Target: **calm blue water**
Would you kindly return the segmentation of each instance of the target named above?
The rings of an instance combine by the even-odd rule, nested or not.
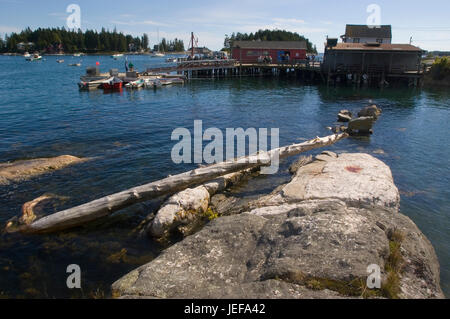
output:
[[[46,57],[46,61],[31,63],[20,57],[0,57],[0,162],[29,158],[58,156],[64,154],[94,158],[90,161],[23,183],[0,188],[0,222],[2,226],[11,217],[19,214],[23,203],[47,193],[70,197],[60,205],[48,208],[50,212],[80,204],[99,197],[191,169],[191,165],[174,165],[169,156],[174,143],[170,139],[172,131],[178,127],[193,128],[193,120],[203,120],[204,128],[251,127],[280,127],[280,146],[329,133],[326,127],[332,125],[339,110],[344,108],[356,111],[371,101],[382,107],[384,113],[375,126],[375,134],[369,138],[344,140],[328,149],[338,152],[368,152],[381,159],[391,167],[396,183],[402,194],[401,211],[412,219],[433,243],[441,263],[441,286],[450,295],[450,223],[449,156],[448,137],[450,113],[450,94],[448,90],[388,89],[383,91],[346,88],[331,88],[302,85],[294,80],[259,78],[196,80],[182,86],[167,87],[162,89],[106,94],[102,91],[79,92],[76,84],[85,67],[100,62],[103,72],[113,67],[123,70],[124,60],[115,61],[108,57],[83,57],[83,68],[69,67],[68,63],[78,62],[81,58],[65,57],[65,64],[56,64],[57,57]],[[133,231],[157,204],[148,203],[127,209],[100,223],[65,233],[42,236],[0,235],[0,296],[21,297],[102,297],[114,280],[158,255],[163,246],[146,238],[137,236]],[[239,188],[245,196],[273,190],[277,183],[290,177],[285,173],[289,162],[284,162],[279,175],[259,178]],[[83,289],[80,293],[66,289],[66,267],[70,264],[80,264],[82,271]],[[141,56],[130,59],[138,69],[164,64],[163,60]]]

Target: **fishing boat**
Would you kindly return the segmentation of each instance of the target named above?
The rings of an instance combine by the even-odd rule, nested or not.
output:
[[[125,87],[131,89],[136,89],[144,87],[145,83],[146,82],[142,79],[139,79],[135,81],[132,81],[126,84]]]
[[[123,86],[123,81],[120,79],[116,77],[113,77],[103,82],[102,87],[105,90],[121,90]]]
[[[113,59],[118,60],[118,59],[123,57],[125,55],[121,54],[115,54],[111,56]]]

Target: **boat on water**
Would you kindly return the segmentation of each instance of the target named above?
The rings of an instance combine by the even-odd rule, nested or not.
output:
[[[104,79],[106,78],[97,80],[85,81],[81,80],[78,84],[80,90],[90,90],[97,89],[103,87],[104,83],[107,83],[112,81],[115,79],[112,77]]]
[[[120,79],[116,77],[113,77],[103,82],[102,87],[105,90],[121,90],[123,87],[123,81]]]
[[[136,89],[144,87],[145,83],[146,82],[142,79],[137,79],[139,80],[132,81],[126,84],[125,87],[131,89]]]
[[[23,56],[25,59],[32,57],[30,56],[32,55],[28,52],[25,52]]]
[[[82,53],[76,53],[72,56],[77,57],[78,57],[82,56]]]
[[[113,59],[117,60],[123,57],[125,55],[123,54],[115,54],[111,56]]]
[[[55,61],[58,63],[64,63],[64,60],[62,59]]]
[[[69,66],[74,67],[81,67],[81,63],[72,63],[74,64],[69,64]]]
[[[42,60],[42,56],[41,56],[37,53],[33,54],[33,55],[26,58],[27,61],[31,61],[31,62],[35,61],[39,61]]]
[[[161,52],[155,52],[151,54],[151,57],[155,58],[158,57],[165,57],[165,54]]]
[[[177,58],[173,57],[170,57],[166,59],[166,62],[169,63],[176,63],[177,62]]]

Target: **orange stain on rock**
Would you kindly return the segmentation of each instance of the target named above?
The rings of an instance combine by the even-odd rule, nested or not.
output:
[[[361,167],[357,166],[347,166],[345,169],[350,172],[355,173],[359,173],[362,169]]]

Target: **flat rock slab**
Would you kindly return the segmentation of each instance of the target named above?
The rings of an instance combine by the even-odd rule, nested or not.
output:
[[[266,205],[278,205],[288,202],[297,202],[306,200],[325,199],[339,199],[349,205],[358,207],[365,206],[398,209],[400,198],[398,190],[394,183],[392,175],[389,167],[381,161],[368,154],[340,154],[339,156],[330,152],[325,152],[315,158],[317,160],[310,164],[304,166],[299,169],[291,182],[284,186],[279,193],[265,199]]]
[[[69,155],[63,155],[58,157],[48,158],[41,158],[29,160],[22,160],[10,163],[0,163],[0,185],[7,185],[12,182],[20,182],[43,174],[53,170],[58,170],[70,165],[86,161],[88,159],[83,159]]]

